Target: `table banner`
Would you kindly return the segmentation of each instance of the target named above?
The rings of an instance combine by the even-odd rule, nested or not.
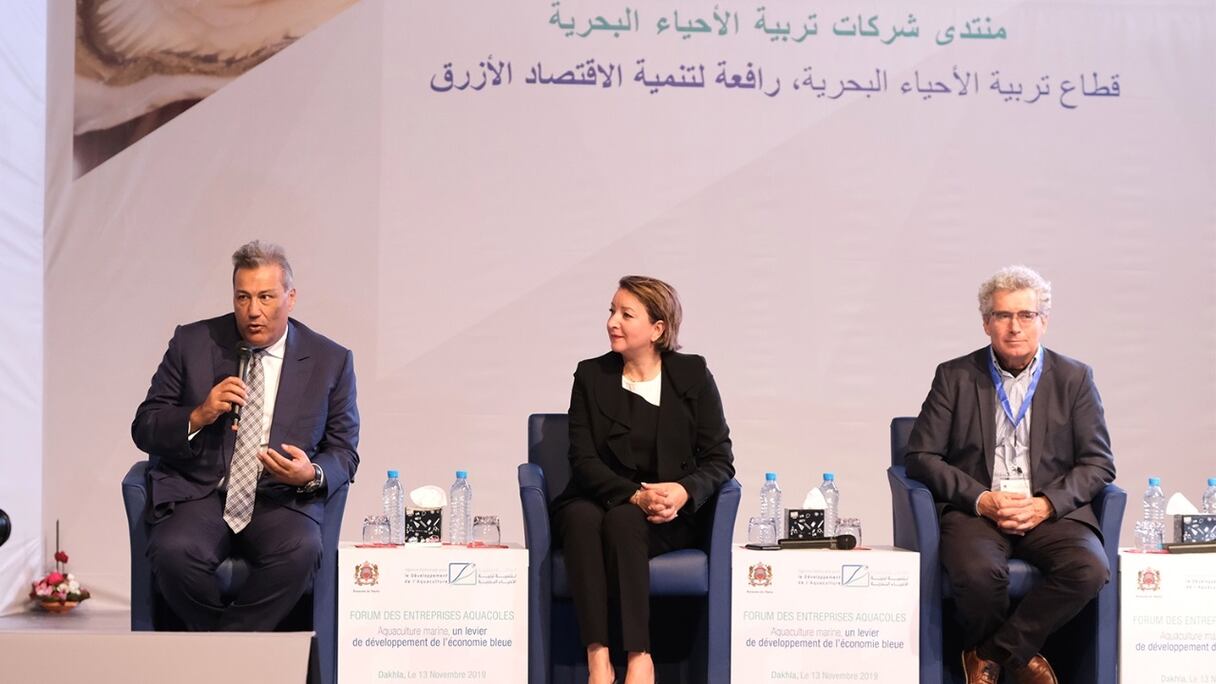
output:
[[[732,680],[738,682],[799,681],[852,681],[905,683],[918,666],[919,554],[887,548],[844,551],[816,550],[755,551],[739,548],[734,551],[732,573]]]
[[[1140,684],[1150,682],[1176,682],[1192,684],[1216,684],[1216,554],[1164,554],[1121,551],[1119,559],[1120,623],[1119,627],[1120,681],[1126,684]]]
[[[342,544],[339,550],[339,597],[338,652],[339,682],[346,684],[376,681],[478,681],[509,684],[525,682],[527,670],[527,551],[522,549],[470,549],[459,547],[360,548],[352,544]]]

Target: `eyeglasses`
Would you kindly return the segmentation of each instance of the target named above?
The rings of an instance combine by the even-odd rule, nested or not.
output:
[[[1036,311],[1023,310],[1018,312],[1002,311],[993,311],[988,314],[989,320],[1004,324],[1008,324],[1016,317],[1020,324],[1028,325],[1034,322],[1043,315],[1042,312]]]

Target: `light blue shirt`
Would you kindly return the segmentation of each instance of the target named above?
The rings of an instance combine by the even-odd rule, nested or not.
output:
[[[995,404],[995,444],[992,480],[992,491],[1000,491],[1000,481],[1007,479],[1025,479],[1031,482],[1030,445],[1030,425],[1033,418],[1031,407],[1027,407],[1025,415],[1015,428],[998,400]],[[1031,363],[1016,376],[1001,367],[990,346],[990,355],[1006,392],[1010,407],[1016,417],[1024,403],[1035,370],[1042,361],[1043,349],[1040,345]]]

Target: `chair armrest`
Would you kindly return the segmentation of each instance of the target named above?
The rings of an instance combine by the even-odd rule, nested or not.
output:
[[[337,552],[343,517],[351,482],[344,482],[339,488],[329,493],[325,504],[323,522],[321,527],[322,539],[322,554],[313,587],[313,628],[316,635],[318,667],[320,671],[322,684],[336,682],[337,672],[336,664],[338,605],[337,595],[338,575]]]
[[[146,460],[134,463],[122,480],[122,495],[130,534],[134,537],[137,532],[143,534],[145,525],[144,516],[147,498],[147,490],[146,475],[149,464]]]
[[[920,552],[922,556],[929,555],[933,557],[935,562],[939,552],[940,530],[936,506],[932,494],[924,484],[907,476],[905,468],[901,466],[892,466],[887,469],[892,499],[893,530],[894,546]]]
[[[734,528],[741,496],[741,487],[737,480],[731,479],[722,486],[717,493],[709,534],[705,541],[708,565],[709,593],[707,600],[707,614],[708,684],[724,684],[729,681],[730,665],[731,603],[731,570]]]
[[[710,592],[723,591],[729,597],[733,535],[741,494],[741,486],[736,479],[731,479],[720,488],[716,496],[709,533],[705,541],[705,548],[708,564]]]
[[[1108,484],[1095,498],[1092,505],[1095,515],[1098,519],[1105,549],[1109,558],[1112,570],[1117,567],[1117,556],[1121,525],[1127,502],[1127,496],[1124,490],[1113,484]]]
[[[940,526],[935,502],[930,491],[923,483],[908,477],[904,466],[892,466],[887,469],[892,497],[893,529],[894,543],[896,547],[918,552],[922,587],[922,605],[936,606],[941,599],[940,536]]]
[[[529,552],[530,563],[534,563],[548,555],[552,542],[547,490],[544,474],[539,465],[532,464],[521,464],[518,468],[518,477],[521,503],[524,521],[525,544]]]
[[[1127,493],[1116,485],[1108,484],[1093,500],[1092,506],[1098,521],[1110,572],[1110,581],[1100,590],[1094,604],[1093,621],[1096,627],[1089,664],[1085,671],[1092,671],[1095,681],[1114,681],[1117,676],[1115,666],[1118,656],[1118,587],[1117,576],[1120,529],[1127,502]]]
[[[336,566],[336,551],[338,547],[344,513],[351,482],[345,482],[336,490],[328,494],[324,507],[323,522],[321,527],[323,552],[327,557],[331,552],[335,554],[335,568]]]
[[[149,465],[148,461],[142,460],[133,464],[122,481],[122,496],[128,524],[130,551],[131,628],[135,631],[153,631],[154,599],[151,567],[146,555],[148,529],[145,519],[147,500],[147,488],[146,475]]]
[[[552,586],[551,571],[551,532],[546,480],[539,465],[525,463],[518,466],[517,472],[523,516],[525,540],[529,560],[528,579],[528,629],[529,635],[528,682],[549,682],[550,646]]]
[[[710,559],[711,577],[713,573],[715,559],[725,559],[725,572],[729,573],[731,550],[735,524],[741,496],[741,486],[736,479],[731,479],[722,486],[718,493],[707,543],[706,552]]]
[[[942,574],[939,558],[940,530],[936,507],[932,494],[924,484],[907,476],[904,465],[896,465],[888,468],[888,477],[892,499],[894,546],[919,552],[920,592],[920,682],[943,682],[942,646],[943,640],[942,591]]]

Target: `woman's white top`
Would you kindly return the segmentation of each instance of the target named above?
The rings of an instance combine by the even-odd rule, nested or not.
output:
[[[631,381],[622,374],[622,387],[627,390],[641,397],[654,406],[660,406],[661,388],[661,379],[662,375],[661,372],[652,379],[644,381]]]

